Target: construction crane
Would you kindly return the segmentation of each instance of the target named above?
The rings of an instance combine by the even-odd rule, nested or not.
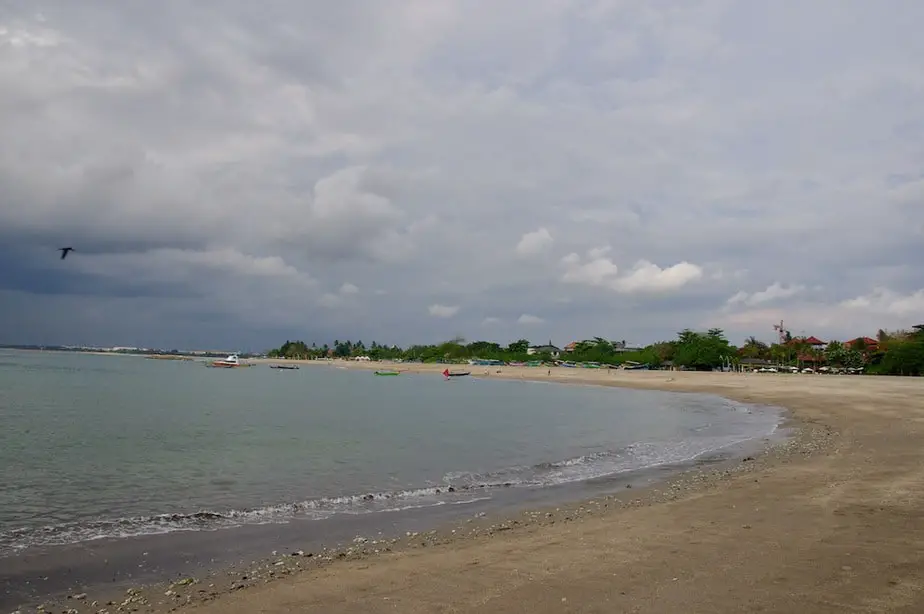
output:
[[[788,340],[789,330],[785,329],[783,319],[777,324],[773,325],[774,330],[778,331],[779,339],[779,344],[782,345],[786,344]]]

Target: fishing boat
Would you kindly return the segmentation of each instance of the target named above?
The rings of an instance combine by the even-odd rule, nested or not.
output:
[[[223,359],[216,360],[206,364],[207,366],[217,368],[226,368],[247,367],[251,366],[249,364],[240,362],[238,355],[232,354]]]
[[[373,375],[380,376],[396,376],[400,374],[400,373],[401,372],[392,370],[388,371],[382,371],[376,370]]]
[[[464,372],[450,372],[447,368],[441,374],[446,378],[468,376],[472,373],[468,371]]]
[[[300,366],[296,365],[273,364],[271,364],[270,367],[271,369],[290,370],[298,370]]]

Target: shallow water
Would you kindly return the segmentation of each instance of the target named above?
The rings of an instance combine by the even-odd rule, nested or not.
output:
[[[745,441],[769,436],[780,422],[779,414],[771,409],[751,408],[711,396],[466,378],[447,380],[431,375],[373,376],[371,372],[310,365],[296,371],[271,370],[264,365],[240,370],[207,369],[199,362],[159,361],[140,358],[25,352],[0,352],[0,466],[4,475],[0,497],[0,557],[28,552],[30,548],[95,539],[323,518],[484,501],[510,489],[535,489],[688,461]]]

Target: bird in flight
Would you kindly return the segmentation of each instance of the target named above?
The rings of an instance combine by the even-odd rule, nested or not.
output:
[[[58,248],[60,249],[57,251],[61,251],[61,259],[64,260],[67,256],[69,252],[74,251],[74,248],[70,247],[66,247],[62,248]]]

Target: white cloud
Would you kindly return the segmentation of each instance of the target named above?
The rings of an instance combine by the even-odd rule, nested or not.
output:
[[[459,306],[449,306],[438,304],[433,304],[428,307],[428,311],[431,316],[439,318],[450,318],[454,316],[459,312],[460,308]]]
[[[561,262],[565,266],[566,270],[562,277],[562,281],[566,283],[580,284],[592,286],[611,287],[617,277],[619,270],[617,265],[603,255],[609,248],[594,248],[588,252],[588,260],[584,263],[578,254],[573,252],[563,257]]]
[[[309,274],[300,271],[278,256],[254,256],[229,248],[220,248],[204,250],[161,248],[142,252],[122,254],[83,254],[78,258],[60,262],[60,266],[74,267],[84,272],[100,276],[128,278],[144,281],[158,282],[197,279],[199,275],[204,273],[211,276],[218,274],[237,276],[284,279],[287,283],[299,283],[312,286],[315,282]]]
[[[28,3],[5,4],[0,42],[0,256],[5,267],[0,273],[0,337],[52,343],[65,330],[106,337],[114,330],[183,341],[193,333],[263,345],[300,333],[326,343],[346,334],[404,343],[478,332],[483,314],[499,314],[509,323],[524,311],[546,314],[548,335],[572,338],[631,322],[634,338],[660,338],[700,321],[772,311],[771,293],[804,287],[785,299],[789,318],[818,323],[833,313],[828,330],[912,324],[915,291],[924,287],[920,155],[924,121],[924,81],[913,58],[924,57],[923,4],[905,3],[899,12],[871,2],[742,4],[720,0],[667,0],[657,3],[533,1],[527,14],[513,3],[426,1],[317,3],[278,0],[270,13],[240,0],[226,0],[221,6],[49,0],[39,20]],[[435,298],[479,308],[459,310],[451,330],[407,305],[429,305]],[[69,312],[68,330],[36,319],[52,303]],[[388,288],[373,301],[351,301],[343,280],[366,292]],[[145,316],[136,308],[114,311],[106,307],[127,296],[144,298]],[[651,292],[673,293],[670,301],[627,300]],[[68,244],[79,250],[62,263],[53,249]],[[303,306],[333,302],[338,308],[311,311]],[[566,255],[558,269],[547,264],[549,255]],[[499,325],[491,335],[515,334]]]
[[[628,294],[652,293],[678,290],[684,286],[703,277],[703,268],[684,261],[666,268],[662,268],[646,260],[639,260],[628,274],[619,277],[619,267],[606,255],[611,249],[607,247],[598,247],[588,251],[587,260],[583,261],[577,253],[570,253],[561,260],[566,270],[562,277],[562,282],[605,288]]]
[[[742,304],[750,306],[754,306],[769,302],[790,298],[805,291],[805,286],[800,284],[796,284],[785,286],[778,282],[774,282],[764,290],[752,293],[748,293],[744,291],[740,291],[728,299],[727,304],[730,305]]]
[[[342,294],[356,294],[359,292],[359,288],[355,285],[346,281],[340,288],[339,292]]]
[[[873,292],[832,303],[819,300],[798,300],[787,302],[785,307],[770,307],[763,303],[751,307],[742,301],[737,304],[741,309],[728,312],[712,314],[701,322],[701,326],[716,326],[738,333],[742,338],[752,334],[768,340],[776,340],[776,332],[771,328],[782,320],[792,335],[814,335],[825,340],[835,339],[844,340],[862,336],[874,336],[879,328],[894,329],[907,328],[922,321],[920,314],[924,312],[924,289],[903,293],[884,288],[877,288]]]
[[[524,313],[517,319],[517,323],[523,325],[533,325],[545,323],[544,319],[534,315]]]
[[[500,319],[496,317],[489,317],[484,318],[482,322],[482,326],[493,326],[501,323]]]
[[[616,288],[622,292],[629,293],[663,292],[677,290],[690,283],[702,278],[703,272],[701,267],[684,261],[668,267],[662,268],[645,260],[640,260],[628,275],[615,281]]]
[[[554,242],[553,238],[549,231],[544,227],[537,230],[523,234],[516,247],[516,253],[520,256],[526,257],[536,255],[548,250]]]
[[[877,288],[869,294],[842,301],[841,305],[848,309],[880,315],[907,316],[916,315],[924,324],[924,288],[905,295],[883,288]]]

